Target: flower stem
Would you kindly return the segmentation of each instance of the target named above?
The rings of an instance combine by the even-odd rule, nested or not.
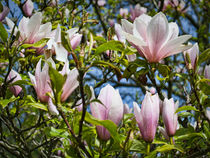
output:
[[[170,144],[174,145],[173,138],[173,137],[168,138],[170,139]]]
[[[147,143],[147,145],[146,154],[149,155],[150,151],[150,143]]]

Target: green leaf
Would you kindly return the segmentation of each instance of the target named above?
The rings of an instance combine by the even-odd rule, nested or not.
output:
[[[178,141],[190,139],[196,137],[201,137],[205,139],[206,139],[206,138],[205,134],[201,133],[188,133],[188,134],[177,136],[174,137],[175,140],[180,140]]]
[[[13,102],[18,99],[20,98],[18,96],[17,98],[13,96],[12,98],[8,99],[6,99],[0,100],[0,106],[1,104],[2,108],[5,108],[9,103]]]
[[[98,119],[93,117],[93,116],[88,113],[86,113],[85,121],[86,121],[94,125],[104,126],[110,133],[111,137],[117,142],[120,143],[121,139],[120,140],[120,136],[117,131],[117,127],[115,123],[110,120],[98,120]]]
[[[164,77],[166,77],[168,74],[170,70],[170,69],[167,65],[159,64],[158,64],[158,70],[160,74]]]
[[[1,38],[3,42],[7,42],[8,35],[6,30],[1,22],[0,23],[0,38]]]
[[[47,106],[44,105],[40,103],[28,103],[28,105],[32,106],[39,109],[46,111],[48,111]]]
[[[178,116],[181,117],[186,117],[190,116],[193,117],[194,115],[192,113],[188,112],[181,112],[183,113],[179,113]]]
[[[103,61],[95,61],[91,64],[94,66],[100,65],[105,66],[109,66],[113,69],[114,69],[116,75],[117,75],[118,80],[119,82],[122,78],[122,75],[120,69],[115,65],[111,63]]]
[[[44,47],[47,43],[49,39],[45,38],[44,39],[40,39],[42,40],[35,42],[37,43],[31,44],[23,44],[22,47],[25,48],[33,47],[38,48]]]
[[[84,86],[84,90],[85,94],[87,94],[88,101],[92,96],[92,93],[89,86],[87,85]]]
[[[210,58],[210,48],[207,49],[202,53],[199,55],[198,65],[199,63],[199,65],[205,61],[209,60]]]
[[[131,76],[131,75],[135,73],[138,66],[136,63],[130,63],[126,69],[125,70],[123,74],[123,78],[129,79]]]
[[[195,108],[196,107],[188,106],[181,106],[183,107],[178,108],[175,113],[179,113],[178,112],[187,110],[200,111]]]
[[[103,52],[107,50],[121,51],[121,53],[124,49],[124,47],[123,43],[122,43],[119,41],[111,40],[113,41],[108,41],[108,42],[101,45],[96,49],[95,55],[99,55]]]
[[[132,144],[130,148],[130,151],[135,152],[145,153],[145,149],[146,151],[145,147],[145,143],[142,143],[141,141],[134,139],[132,142]]]
[[[68,134],[69,135],[66,129],[57,129],[53,127],[50,127],[50,130],[49,128],[45,129],[46,133],[48,136],[55,137],[68,138]]]
[[[52,88],[54,91],[57,98],[59,99],[61,94],[62,89],[65,82],[65,80],[63,76],[58,71],[53,68],[51,67],[53,66],[49,66],[49,74],[52,86]]]
[[[61,31],[61,42],[64,48],[69,52],[73,51],[72,50],[71,44],[67,33],[63,31]]]

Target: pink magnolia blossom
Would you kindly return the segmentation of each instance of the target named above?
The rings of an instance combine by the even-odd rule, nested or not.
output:
[[[141,110],[139,107],[137,103],[135,102],[133,103],[134,109],[134,114],[140,130],[142,137],[146,142],[151,143],[153,140],[154,139],[158,123],[159,117],[159,99],[158,94],[152,95],[148,92],[147,91],[144,99],[142,103]]]
[[[52,49],[53,52],[54,50],[56,54],[56,58],[57,60],[65,62],[67,59],[68,55],[68,51],[62,46],[61,41],[61,30],[59,25],[56,30],[54,30],[51,36],[52,36],[50,40],[49,40],[47,44],[48,48],[48,49]],[[67,31],[68,35],[71,45],[72,49],[75,49],[80,43],[82,36],[81,34],[76,33],[78,30],[78,28],[73,28]]]
[[[192,47],[188,45],[183,45],[183,43],[187,41],[191,36],[192,35],[187,35],[179,36],[178,38],[179,30],[177,24],[172,22],[173,23],[168,23],[168,22],[165,15],[164,14],[160,12],[153,17],[143,14],[137,18],[135,20],[133,24],[123,18],[121,22],[122,24],[123,33],[126,38],[131,44],[133,46],[136,48],[141,56],[146,58],[149,62],[158,62],[162,59],[172,55],[177,54],[190,48]]]
[[[34,8],[34,5],[32,1],[31,0],[27,0],[23,6],[23,11],[26,16],[29,17],[31,16]]]
[[[118,125],[123,117],[124,106],[118,90],[116,90],[110,85],[105,86],[107,87],[102,88],[99,94],[98,98],[103,104],[103,105],[97,102],[93,102],[90,104],[90,108],[92,115],[96,118],[100,120],[109,120],[113,121],[116,125]],[[100,138],[103,140],[107,140],[110,138],[110,134],[106,128],[102,126],[98,126],[96,127],[99,138]],[[96,98],[95,97],[93,91],[92,99]],[[94,90],[91,87],[92,91]]]
[[[165,98],[163,104],[162,114],[163,120],[165,127],[166,132],[168,136],[174,136],[177,128],[178,114],[174,112],[177,110],[178,106],[178,102],[176,103],[175,104],[173,98],[169,99]]]
[[[49,96],[46,95],[46,93],[50,92],[51,94],[52,90],[49,84],[50,84],[50,78],[48,72],[49,66],[46,62],[41,70],[41,59],[40,59],[36,66],[35,72],[35,76],[33,76],[30,72],[29,75],[30,79],[35,89],[38,99],[42,102],[43,102],[47,103],[49,99]],[[55,67],[55,65],[52,59],[50,58],[49,57],[48,61],[51,62],[53,67]]]
[[[128,14],[128,9],[126,8],[120,8],[120,15],[124,18],[126,18]]]
[[[3,10],[4,11],[0,12],[0,21],[3,21],[10,11],[10,10],[7,6],[3,6]]]
[[[182,0],[164,0],[163,9],[162,8],[163,11],[167,9],[167,8],[171,6],[171,7],[175,8],[179,11],[184,13],[185,11],[186,13],[187,9],[185,9],[185,2]]]
[[[185,59],[186,63],[190,69],[191,69],[191,68],[195,70],[196,68],[197,61],[199,50],[198,44],[196,43],[195,43],[192,48],[189,49],[183,52],[184,54]],[[189,55],[191,63],[188,63],[186,55],[188,54]]]
[[[64,66],[61,72],[60,72],[63,76],[66,75],[67,75],[67,77],[62,89],[61,100],[63,103],[71,94],[79,85],[79,83],[77,79],[79,75],[78,70],[75,68],[71,70],[69,68],[69,61],[66,61]]]
[[[22,80],[21,76],[16,71],[12,70],[11,70],[7,78],[7,81],[13,83],[19,80]],[[19,86],[15,85],[16,86],[11,86],[9,87],[11,92],[17,97],[22,90],[23,89]]]
[[[23,42],[25,43],[32,44],[36,42],[42,40],[40,39],[46,38],[50,36],[51,30],[52,27],[50,22],[43,24],[41,24],[42,18],[42,14],[39,12],[38,12],[33,15],[33,16],[29,18],[23,17],[20,21],[18,28],[16,26],[15,28],[14,35],[16,35],[19,30],[20,32],[19,42],[25,41]],[[6,18],[6,21],[9,27],[9,30],[7,30],[11,33],[13,28],[15,24],[8,18]]]
[[[113,27],[115,22],[114,19],[109,19],[108,22],[111,28],[112,27]]]
[[[133,21],[138,17],[143,14],[147,12],[147,8],[143,7],[142,7],[138,4],[136,5],[135,5],[134,9],[131,5],[130,8],[130,17],[131,21]]]

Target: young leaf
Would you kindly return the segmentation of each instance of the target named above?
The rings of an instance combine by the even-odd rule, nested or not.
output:
[[[8,35],[6,30],[1,22],[0,23],[0,38],[1,38],[3,42],[7,42]]]

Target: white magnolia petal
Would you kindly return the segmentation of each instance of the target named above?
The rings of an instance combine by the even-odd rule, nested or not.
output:
[[[68,58],[68,51],[60,44],[56,44],[55,46],[54,44],[56,55],[56,59],[59,61],[65,62]]]
[[[124,31],[131,34],[133,33],[133,24],[126,20],[127,19],[122,19],[121,22],[123,31]]]

